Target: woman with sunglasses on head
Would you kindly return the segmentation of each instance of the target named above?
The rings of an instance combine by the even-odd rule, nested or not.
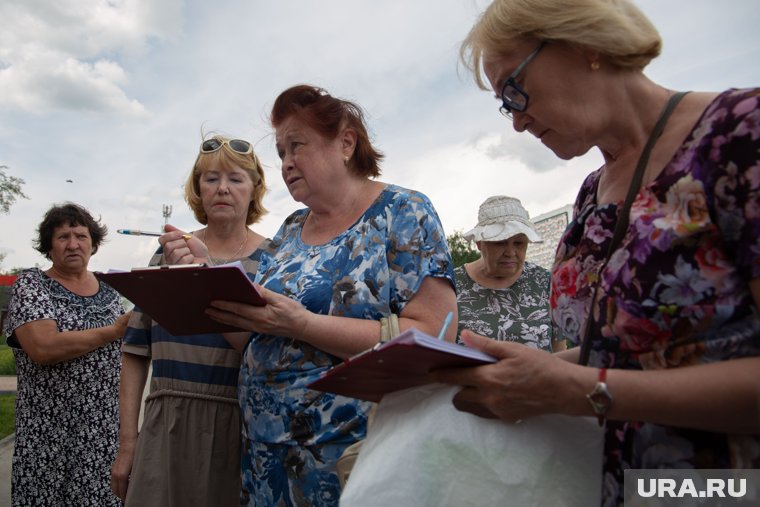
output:
[[[639,9],[628,0],[495,0],[477,22],[462,45],[462,57],[481,87],[494,90],[517,132],[530,132],[562,159],[571,159],[595,148],[601,151],[605,164],[587,177],[576,200],[573,218],[560,241],[553,270],[551,303],[554,323],[565,338],[580,346],[554,356],[464,333],[464,342],[502,359],[493,366],[436,374],[435,379],[465,386],[454,401],[459,408],[475,412],[487,411],[510,423],[544,413],[595,416],[605,427],[602,504],[622,504],[624,468],[758,468],[760,461],[760,329],[757,312],[760,305],[760,130],[760,89],[679,94],[651,81],[642,70],[661,51],[660,35]]]
[[[129,506],[211,506],[238,505],[240,496],[240,418],[236,395],[240,355],[220,333],[173,337],[147,315],[135,309],[123,345],[123,367],[120,394],[121,419],[119,453],[112,469],[112,489]],[[262,201],[266,188],[263,169],[249,142],[217,136],[204,140],[185,186],[185,198],[200,223],[206,226],[192,233],[192,239],[183,239],[183,233],[170,226],[159,240],[162,245],[153,256],[149,265],[185,263],[180,252],[166,244],[173,240],[203,242],[207,250],[206,263],[220,264],[239,260],[252,277],[269,241],[248,227],[262,217],[265,212]],[[143,391],[151,361],[152,373],[150,393],[145,402],[144,419],[138,435],[138,420]]]
[[[209,314],[216,319],[254,332],[229,336],[244,353],[239,382],[239,398],[243,420],[243,498],[250,506],[298,505],[338,505],[340,487],[335,465],[346,447],[364,437],[370,403],[305,388],[323,372],[346,359],[379,343],[383,319],[397,314],[400,330],[414,327],[433,335],[437,334],[448,312],[457,312],[451,259],[440,221],[430,201],[420,193],[376,180],[382,155],[371,145],[361,109],[354,103],[331,96],[323,89],[302,84],[283,91],[274,103],[271,116],[284,181],[293,199],[307,206],[287,218],[273,240],[274,255],[263,258],[256,278],[268,303],[262,308],[229,302],[213,302]],[[446,338],[453,342],[457,325],[451,325]],[[202,260],[203,250],[195,250],[195,260]]]

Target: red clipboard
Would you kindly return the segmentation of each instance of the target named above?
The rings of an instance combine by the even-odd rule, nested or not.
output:
[[[350,358],[323,373],[320,378],[306,386],[312,389],[377,402],[387,393],[429,383],[427,375],[430,371],[441,368],[478,366],[497,362],[496,358],[471,348],[437,339],[413,328],[402,333],[395,338]]]
[[[266,305],[265,301],[246,273],[241,262],[215,266],[195,265],[152,266],[145,268],[135,268],[129,271],[94,272],[96,277],[111,286],[173,335],[185,335],[242,331],[242,329],[215,321],[204,313],[212,300],[223,300],[247,303],[252,305],[261,306]]]

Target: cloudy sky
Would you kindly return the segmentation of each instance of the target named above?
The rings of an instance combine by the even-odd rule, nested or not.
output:
[[[423,191],[433,200],[448,233],[474,226],[478,206],[486,197],[499,193],[519,197],[533,217],[572,202],[584,176],[601,163],[597,152],[563,163],[529,135],[517,136],[489,93],[479,90],[456,62],[459,44],[488,0],[215,0],[0,0],[0,165],[8,166],[7,174],[25,179],[24,191],[31,199],[17,201],[7,215],[0,215],[0,252],[7,254],[0,269],[49,265],[30,245],[37,225],[51,204],[68,200],[80,203],[102,217],[112,232],[89,266],[97,270],[145,265],[157,244],[155,238],[117,236],[116,228],[158,229],[163,223],[162,205],[172,205],[171,223],[191,231],[196,225],[182,198],[181,187],[197,154],[202,129],[252,140],[266,166],[269,189],[265,202],[270,212],[255,228],[263,234],[273,236],[284,217],[300,206],[292,201],[279,175],[279,166],[265,117],[277,94],[298,82],[320,85],[335,95],[357,101],[366,109],[376,145],[387,154],[382,180]],[[648,67],[647,75],[673,89],[714,90],[760,84],[760,3],[756,0],[639,0],[638,4],[659,29],[664,39],[664,54]]]

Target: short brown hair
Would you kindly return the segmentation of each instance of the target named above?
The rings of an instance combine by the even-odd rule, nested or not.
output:
[[[357,137],[354,155],[351,159],[349,167],[356,175],[368,177],[378,177],[381,171],[379,165],[384,155],[372,146],[367,129],[363,112],[359,105],[349,101],[333,97],[325,89],[303,84],[291,87],[281,93],[274,102],[270,117],[270,123],[275,128],[287,118],[294,116],[327,139],[335,139],[343,128],[350,127],[356,131]]]
[[[100,245],[104,240],[108,231],[107,226],[100,223],[100,219],[96,220],[87,209],[75,203],[68,202],[51,207],[46,213],[37,230],[38,236],[33,241],[34,248],[49,260],[52,247],[52,240],[55,229],[63,225],[78,226],[83,226],[87,227],[91,238],[93,250],[92,255],[96,253]]]

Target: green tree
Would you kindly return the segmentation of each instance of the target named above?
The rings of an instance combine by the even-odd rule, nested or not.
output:
[[[28,196],[23,193],[22,186],[26,182],[22,179],[14,176],[10,176],[5,173],[8,167],[4,165],[0,165],[0,213],[9,213],[10,207],[16,200],[18,198],[23,198],[28,199]]]
[[[21,186],[26,183],[23,179],[16,177],[7,175],[5,171],[9,168],[4,165],[0,165],[0,213],[9,213],[10,207],[19,197],[27,199],[29,198],[23,192]],[[5,258],[6,254],[0,251],[0,267]]]
[[[447,240],[452,257],[453,263],[455,267],[474,261],[480,257],[479,251],[473,247],[471,243],[465,239],[461,231],[454,231],[454,233],[447,236]]]

